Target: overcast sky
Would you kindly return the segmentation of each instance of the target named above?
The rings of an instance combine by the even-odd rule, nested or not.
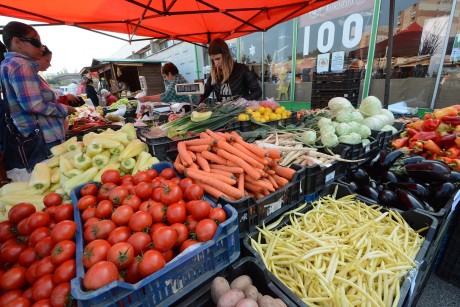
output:
[[[53,52],[52,65],[45,73],[57,73],[65,68],[70,72],[79,72],[82,67],[90,66],[93,58],[104,58],[109,57],[113,54],[120,48],[126,44],[126,42],[100,34],[70,26],[40,26],[35,28],[40,36],[43,43],[47,45],[49,49]],[[4,26],[10,21],[14,20],[23,22],[29,24],[37,24],[37,22],[29,21],[0,16],[0,25]],[[121,34],[113,34],[128,39],[127,35]]]

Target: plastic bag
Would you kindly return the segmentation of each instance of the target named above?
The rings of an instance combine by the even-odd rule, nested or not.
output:
[[[275,101],[274,98],[268,98],[264,101],[259,102],[259,105],[265,107],[269,108],[273,110],[276,110],[279,106],[280,108],[280,104]]]

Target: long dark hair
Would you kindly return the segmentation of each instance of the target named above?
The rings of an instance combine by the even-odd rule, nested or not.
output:
[[[2,34],[3,42],[7,49],[10,50],[11,48],[11,42],[14,37],[24,38],[30,34],[37,34],[37,31],[32,27],[26,24],[20,22],[14,21],[12,21],[3,27]]]
[[[211,61],[211,84],[215,84],[218,82],[226,82],[230,76],[231,72],[232,72],[234,63],[232,55],[229,48],[227,44],[223,39],[219,38],[212,40],[208,48],[208,54],[213,55],[222,54],[222,66],[220,70],[215,66],[213,61]]]

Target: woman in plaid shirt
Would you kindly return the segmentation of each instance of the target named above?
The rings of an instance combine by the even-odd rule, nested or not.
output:
[[[38,74],[38,65],[36,61],[41,58],[45,47],[41,42],[37,31],[28,25],[14,21],[7,24],[3,29],[3,41],[8,51],[0,67],[0,75],[5,101],[9,109],[12,120],[19,133],[26,137],[40,129],[43,133],[44,142],[38,143],[35,147],[24,152],[23,148],[19,149],[14,145],[4,147],[6,168],[25,168],[32,169],[35,164],[47,158],[50,154],[50,149],[65,140],[65,132],[64,123],[67,115],[76,112],[75,108],[58,103],[56,93],[49,87],[44,87]],[[5,105],[2,111],[2,117],[4,117]],[[1,131],[3,136],[5,131]],[[26,157],[18,157],[24,155]]]

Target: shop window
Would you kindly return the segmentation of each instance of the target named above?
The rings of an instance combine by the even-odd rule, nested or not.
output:
[[[262,65],[262,33],[257,32],[242,37],[240,40],[240,62],[248,66],[248,67],[256,76],[261,83],[263,78],[268,81],[268,67],[265,66],[263,70]]]

